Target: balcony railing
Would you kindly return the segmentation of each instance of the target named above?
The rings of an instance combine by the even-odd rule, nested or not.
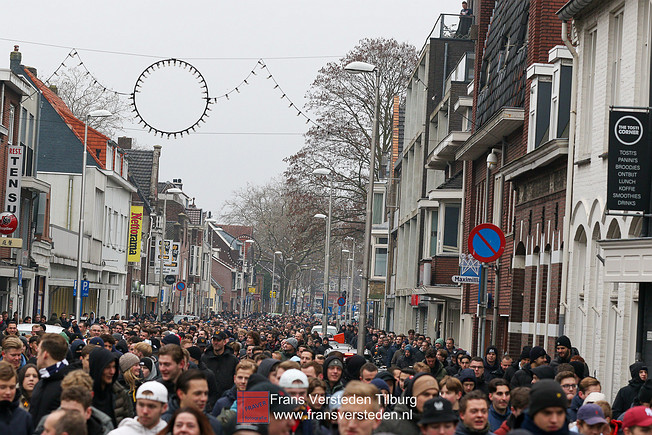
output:
[[[470,39],[472,25],[473,25],[475,17],[473,16],[465,16],[453,14],[441,14],[435,24],[428,38],[457,39]]]

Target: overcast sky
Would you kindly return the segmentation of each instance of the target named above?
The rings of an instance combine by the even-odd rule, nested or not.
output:
[[[256,66],[256,59],[262,58],[290,100],[300,107],[305,104],[304,96],[320,67],[344,55],[363,38],[386,37],[413,44],[420,49],[440,13],[459,13],[461,2],[456,0],[423,1],[419,0],[332,0],[327,2],[271,0],[241,1],[169,1],[93,2],[68,0],[64,2],[17,2],[11,6],[11,19],[4,20],[0,43],[5,59],[0,68],[9,68],[9,52],[18,44],[23,57],[23,64],[36,67],[40,78],[46,79],[66,57],[71,47],[75,47],[88,68],[104,86],[130,94],[140,73],[157,60],[173,57],[186,60],[200,71],[207,83],[210,97],[216,97],[236,87]],[[182,178],[185,192],[202,208],[218,212],[235,191],[250,184],[262,184],[285,171],[283,159],[301,149],[308,125],[279,93],[265,74],[257,74],[228,99],[222,99],[212,106],[208,117],[196,134],[173,140],[147,133],[135,124],[126,125],[123,135],[135,138],[141,148],[162,144],[160,180]],[[165,130],[183,129],[196,121],[204,108],[197,82],[186,70],[172,68],[156,71],[144,82],[137,101],[147,121]],[[94,50],[134,54],[103,53]]]

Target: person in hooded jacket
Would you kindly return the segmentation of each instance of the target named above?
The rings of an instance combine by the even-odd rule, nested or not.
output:
[[[619,416],[632,406],[638,395],[639,391],[647,379],[648,377],[648,369],[644,362],[636,362],[629,367],[631,376],[631,378],[628,384],[620,389],[617,394],[612,406],[613,416]]]
[[[0,362],[0,434],[25,435],[31,435],[33,431],[33,425],[31,415],[19,406],[19,396],[16,392],[17,376],[15,368],[9,362]]]
[[[117,427],[123,419],[134,417],[133,404],[128,392],[117,381],[119,373],[117,368],[118,364],[118,359],[116,355],[104,348],[97,348],[92,351],[89,357],[90,375],[94,381],[93,390],[93,406],[111,417],[114,427]]]
[[[493,372],[494,372],[500,369],[500,362],[498,358],[498,350],[496,346],[491,345],[486,349],[485,356],[483,360],[484,370],[484,378],[487,383],[491,381],[494,377]]]
[[[363,356],[357,355],[353,355],[346,360],[344,372],[342,379],[345,385],[352,380],[360,380],[360,371],[362,367],[367,361]]]
[[[267,358],[261,361],[257,369],[257,373],[264,377],[273,384],[278,384],[278,380],[276,374],[277,367],[282,361],[271,358]]]
[[[327,384],[326,396],[330,396],[339,391],[344,389],[343,376],[344,365],[341,359],[337,356],[331,355],[324,360],[323,369],[324,379]]]
[[[208,346],[201,358],[201,360],[215,375],[217,386],[217,397],[221,397],[223,393],[234,385],[233,378],[238,359],[233,353],[232,349],[226,345],[228,337],[223,331],[213,335],[211,345]]]
[[[545,364],[547,355],[545,350],[539,346],[535,346],[530,351],[529,360],[530,358],[530,363],[521,366],[521,369],[516,372],[512,378],[510,384],[510,388],[514,389],[515,388],[525,386],[531,386],[533,377],[532,369]]]
[[[422,419],[425,403],[429,400],[439,396],[439,385],[435,377],[429,373],[422,372],[417,374],[407,382],[401,401],[394,406],[394,411],[401,415],[410,415],[411,419],[389,419],[383,420],[375,432],[378,433],[389,433],[405,435],[418,435],[422,433],[417,423]]]
[[[521,353],[518,358],[513,362],[511,366],[506,369],[503,377],[509,382],[511,388],[511,381],[515,373],[519,370],[524,366],[530,362],[529,356],[531,348],[530,346],[524,346]]]
[[[417,362],[412,345],[406,345],[403,354],[397,358],[396,365],[400,368],[412,367]]]

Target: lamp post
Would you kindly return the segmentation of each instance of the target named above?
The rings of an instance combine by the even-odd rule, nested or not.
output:
[[[353,295],[353,272],[355,265],[355,239],[352,237],[346,237],[345,240],[349,238],[352,242],[352,246],[350,251],[352,256],[348,259],[351,263],[350,268],[350,280],[348,284],[347,309],[347,314],[348,320],[351,324],[352,322]]]
[[[326,226],[325,258],[324,277],[324,297],[322,321],[323,322],[322,331],[323,337],[327,336],[328,315],[327,311],[328,303],[330,264],[330,238],[331,234],[332,212],[333,182],[332,171],[326,168],[318,168],[313,171],[313,175],[327,175],[329,178],[329,200],[328,215],[318,214],[314,217],[327,219]]]
[[[379,121],[380,85],[380,73],[378,68],[374,65],[368,63],[355,61],[348,64],[343,68],[350,73],[375,73],[375,91],[374,114],[372,137],[372,142],[370,148],[369,179],[368,185],[366,207],[365,234],[364,240],[362,284],[360,302],[360,307],[357,350],[359,355],[364,355],[366,334],[366,323],[367,295],[369,283],[371,234],[372,224],[372,213],[376,148],[378,144],[379,137],[378,130]]]
[[[282,251],[275,251],[273,257],[272,278],[271,292],[270,297],[274,296],[273,297],[273,308],[273,312],[277,312],[277,300],[275,292],[274,294],[275,274],[275,266],[276,256],[278,255],[282,255]]]
[[[341,249],[340,258],[339,272],[338,285],[338,294],[337,296],[338,298],[342,296],[341,292],[342,276],[342,272],[343,260],[344,254],[348,254],[350,251],[346,249]],[[340,308],[338,303],[337,314],[337,321],[336,326],[339,332],[340,324]],[[347,274],[348,272],[348,261],[347,263]]]
[[[160,231],[161,235],[159,251],[159,291],[157,309],[157,316],[161,321],[162,311],[162,297],[161,292],[163,289],[164,269],[165,237],[167,219],[166,214],[168,194],[181,194],[183,190],[173,187],[162,193],[164,201],[162,212],[162,221],[160,224]]]
[[[249,266],[247,259],[247,244],[252,244],[256,242],[252,239],[248,239],[244,241],[244,252],[243,267],[241,285],[241,289],[240,312],[240,316],[241,320],[244,316],[245,300],[245,275],[247,270]],[[251,279],[251,273],[250,275],[250,281]]]
[[[82,155],[81,182],[81,186],[78,235],[77,284],[77,294],[76,298],[77,318],[79,323],[82,315],[82,283],[83,239],[85,200],[85,184],[86,178],[85,171],[87,160],[87,147],[88,125],[91,118],[112,117],[112,113],[107,110],[100,109],[89,112],[86,116],[84,134],[84,141]]]

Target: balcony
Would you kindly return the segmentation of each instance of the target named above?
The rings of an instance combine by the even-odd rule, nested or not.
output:
[[[473,16],[461,16],[457,14],[441,14],[435,24],[428,38],[451,39],[475,39],[473,28],[475,17]]]
[[[459,147],[465,143],[471,137],[471,132],[454,131],[450,133],[440,142],[436,146],[427,157],[426,166],[431,169],[445,169],[448,163],[449,162],[455,160],[455,154]]]

